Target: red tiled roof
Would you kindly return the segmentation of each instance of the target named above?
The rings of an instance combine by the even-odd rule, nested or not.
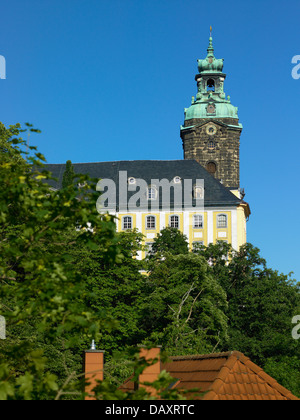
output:
[[[280,385],[272,378],[240,352],[235,351],[231,352],[203,355],[171,357],[169,362],[162,364],[161,369],[169,372],[171,376],[177,380],[175,388],[186,390],[197,388],[201,394],[200,399],[207,400],[299,400],[289,391]],[[133,390],[133,384],[129,379],[122,387],[123,390]]]

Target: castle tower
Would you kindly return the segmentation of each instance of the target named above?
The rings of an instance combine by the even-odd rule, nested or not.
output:
[[[224,90],[224,83],[226,76],[223,72],[223,65],[224,59],[216,59],[214,55],[214,50],[211,35],[209,41],[209,45],[206,58],[198,61],[198,73],[195,77],[197,84],[198,91],[196,97],[192,97],[192,102],[190,107],[185,109],[185,113],[184,124],[181,128],[180,134],[183,142],[184,155],[184,159],[197,161],[225,186],[233,190],[238,190],[240,186],[239,163],[240,135],[242,130],[242,126],[239,122],[238,115],[238,108],[231,104],[230,97],[225,95]]]

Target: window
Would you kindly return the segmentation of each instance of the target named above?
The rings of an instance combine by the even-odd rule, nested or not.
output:
[[[212,151],[216,149],[216,144],[215,142],[211,140],[211,141],[208,142],[207,146],[209,151]]]
[[[156,217],[154,216],[147,216],[146,219],[146,228],[149,229],[156,229]]]
[[[212,174],[212,175],[216,173],[217,169],[217,167],[215,163],[213,162],[208,162],[206,166],[207,171],[211,174]]]
[[[180,184],[181,182],[181,178],[179,176],[175,176],[177,177],[174,177],[173,182],[176,184]]]
[[[157,192],[155,187],[149,187],[148,190],[147,197],[148,195],[148,200],[156,200],[156,196],[158,194],[156,194]]]
[[[129,179],[128,177],[128,183],[129,185],[133,185],[136,184],[136,179],[134,177],[130,177]]]
[[[194,198],[197,199],[204,199],[204,191],[203,187],[197,186],[195,186],[194,189]]]
[[[207,92],[211,92],[209,91],[214,92],[215,90],[215,81],[213,79],[209,79],[207,82]]]
[[[126,217],[123,217],[123,230],[133,229],[132,228],[132,217],[128,216],[124,216]]]
[[[223,214],[221,214],[217,216],[217,228],[227,228],[227,215]]]
[[[202,215],[194,215],[193,218],[193,228],[196,229],[202,229],[203,227],[203,219]]]
[[[179,216],[175,215],[174,215],[170,217],[170,227],[175,228],[177,228],[178,230],[179,226]]]

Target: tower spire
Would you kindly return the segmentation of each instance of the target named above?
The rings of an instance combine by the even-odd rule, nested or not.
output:
[[[214,50],[212,40],[213,42],[212,33],[212,26],[210,26],[210,31],[209,46],[207,50],[208,56],[208,57],[210,56],[214,56]]]

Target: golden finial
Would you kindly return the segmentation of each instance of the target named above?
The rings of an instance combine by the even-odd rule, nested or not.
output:
[[[210,38],[212,35],[212,26],[210,26]]]

